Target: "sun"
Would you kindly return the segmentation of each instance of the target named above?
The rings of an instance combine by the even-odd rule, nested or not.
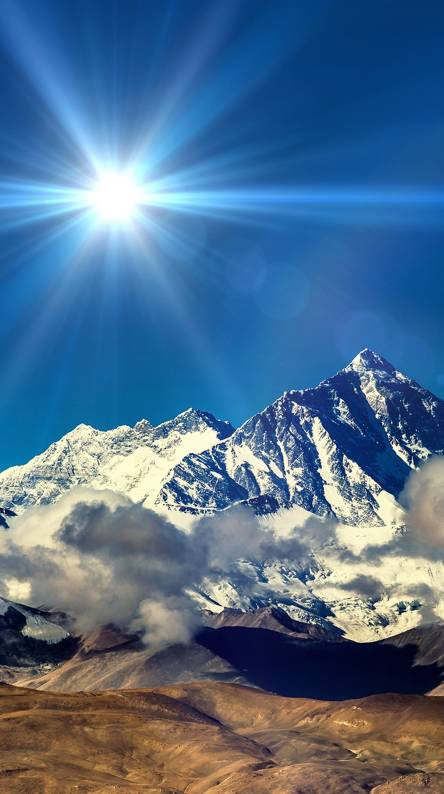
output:
[[[128,173],[108,172],[100,176],[96,184],[90,192],[89,203],[102,221],[109,223],[122,223],[127,222],[133,217],[142,201],[142,191]]]

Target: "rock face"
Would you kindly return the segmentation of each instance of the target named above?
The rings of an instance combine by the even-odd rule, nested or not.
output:
[[[78,641],[69,634],[62,615],[14,603],[6,599],[0,598],[0,680],[11,681],[25,673],[38,675],[53,669],[73,655],[77,649]]]
[[[2,507],[0,507],[0,528],[8,528],[8,520],[16,515],[15,512],[10,509]]]
[[[409,472],[432,454],[442,454],[444,450],[444,402],[398,371],[382,357],[365,349],[341,372],[312,389],[287,392],[270,406],[249,420],[225,441],[200,454],[190,454],[175,467],[160,491],[159,501],[171,507],[198,512],[223,509],[235,502],[266,495],[274,499],[276,504],[286,507],[298,505],[318,515],[332,515],[346,523],[383,523]]]

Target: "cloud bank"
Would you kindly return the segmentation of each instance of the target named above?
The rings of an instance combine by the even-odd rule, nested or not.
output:
[[[407,525],[410,530],[412,540],[422,547],[425,553],[442,559],[444,550],[444,458],[436,456],[429,459],[421,468],[410,475],[401,497],[401,502],[406,506],[407,514]]]
[[[433,561],[442,560],[444,553],[444,458],[432,458],[410,476],[400,498],[405,510],[405,528],[385,543],[367,546],[358,553],[338,544],[335,521],[310,517],[280,538],[247,508],[237,507],[195,521],[191,531],[185,533],[166,518],[111,491],[99,491],[83,488],[74,489],[52,505],[33,508],[13,521],[11,529],[0,534],[0,582],[4,582],[4,596],[25,601],[35,606],[44,604],[64,610],[75,619],[77,631],[84,633],[100,624],[113,623],[118,626],[140,630],[147,644],[161,645],[173,642],[187,642],[200,625],[199,612],[191,593],[208,579],[214,581],[229,573],[232,581],[242,584],[243,592],[257,597],[260,584],[239,561],[243,560],[253,564],[287,560],[294,566],[310,566],[315,556],[330,546],[340,563],[374,565],[374,574],[355,572],[351,581],[337,585],[346,593],[356,593],[360,598],[377,600],[397,587],[388,588],[379,580],[377,567],[388,556],[412,557]],[[431,616],[437,599],[428,585],[412,585],[408,595],[430,605]]]
[[[303,530],[295,528],[289,536],[280,539],[247,508],[238,507],[196,522],[191,532],[186,533],[162,516],[112,492],[78,488],[72,491],[53,505],[34,508],[15,521],[13,527],[0,538],[0,580],[11,583],[23,593],[25,586],[29,587],[27,601],[34,605],[48,604],[63,610],[75,618],[77,630],[83,634],[99,624],[112,623],[141,630],[147,643],[160,645],[175,641],[187,642],[199,625],[199,612],[189,592],[207,577],[218,576],[230,570],[240,558],[255,562],[279,560],[307,560],[327,531],[327,525],[317,519],[309,520]],[[5,594],[14,598],[14,590]]]

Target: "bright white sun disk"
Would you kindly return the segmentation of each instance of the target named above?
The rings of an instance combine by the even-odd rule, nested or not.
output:
[[[128,174],[111,172],[103,175],[100,179],[90,195],[90,202],[93,207],[101,219],[107,222],[121,222],[128,221],[134,214],[142,199],[141,190]]]

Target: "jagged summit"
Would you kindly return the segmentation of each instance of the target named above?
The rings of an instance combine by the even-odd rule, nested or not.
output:
[[[373,375],[397,377],[403,380],[409,380],[406,376],[394,367],[391,363],[378,353],[368,348],[363,348],[347,365],[342,368],[334,375],[324,379],[314,387],[291,389],[285,391],[277,400],[280,401],[287,399],[293,399],[301,395],[308,395],[318,390],[336,383],[337,379],[352,373],[362,377]]]
[[[216,419],[213,414],[204,410],[190,407],[178,414],[175,418],[176,420],[187,417],[193,419],[203,419],[206,421],[214,422],[225,421]]]
[[[231,423],[226,420],[219,420],[214,415],[209,412],[191,407],[190,407],[180,413],[172,419],[162,423],[163,424],[175,423],[178,424],[186,421],[191,422],[198,422],[203,421],[210,425],[223,425],[232,429],[233,429]]]
[[[345,369],[345,371],[352,370],[360,372],[369,370],[384,371],[388,373],[392,373],[396,371],[395,367],[382,356],[378,353],[368,348],[365,348],[356,355]]]
[[[152,506],[171,468],[189,453],[200,453],[232,434],[233,428],[229,422],[219,420],[207,412],[193,409],[188,410],[154,427],[147,419],[140,419],[133,427],[126,425],[103,431],[84,424],[79,425],[23,466],[14,466],[0,473],[0,497],[2,505],[16,509],[20,511],[35,504],[47,504],[53,502],[70,489],[77,486],[86,486],[98,488],[109,488],[126,494],[135,500]]]
[[[227,439],[206,452],[185,457],[175,468],[160,492],[159,502],[171,508],[195,512],[223,509],[236,502],[248,502],[265,496],[281,507],[299,506],[316,514],[334,516],[344,522],[356,524],[389,522],[399,495],[412,468],[416,468],[432,454],[444,454],[444,402],[398,371],[380,355],[365,348],[342,370],[313,388],[288,392],[246,422]]]
[[[138,421],[134,424],[134,429],[142,433],[150,432],[153,428],[153,426],[149,420],[143,418]]]
[[[205,415],[211,415],[199,409],[196,409],[192,407],[188,407],[188,408],[181,412],[176,416],[176,418],[194,415],[198,416]]]
[[[99,431],[91,425],[84,423],[80,423],[66,433],[63,437],[64,438],[68,439],[72,437],[77,435],[94,433]]]

